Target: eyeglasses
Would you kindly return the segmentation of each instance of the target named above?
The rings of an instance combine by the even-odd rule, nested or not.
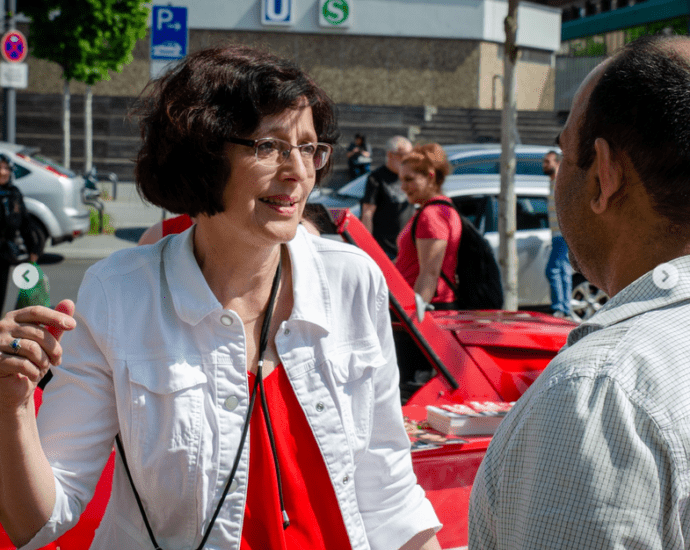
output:
[[[320,170],[325,166],[332,152],[332,146],[328,144],[319,142],[299,145],[292,145],[288,142],[277,138],[262,138],[255,140],[249,140],[231,137],[225,140],[229,142],[254,148],[257,161],[262,164],[268,166],[278,166],[284,163],[288,159],[293,148],[298,149],[304,161],[312,164],[315,170]]]

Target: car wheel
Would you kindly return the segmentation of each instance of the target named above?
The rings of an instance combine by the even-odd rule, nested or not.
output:
[[[42,255],[48,238],[48,233],[40,220],[34,216],[30,216],[31,222],[31,230],[33,234],[35,240],[38,244],[39,253],[39,257]]]
[[[589,282],[580,274],[576,274],[573,278],[573,287],[571,305],[571,315],[575,321],[584,321],[588,319],[598,311],[608,300],[607,294]]]

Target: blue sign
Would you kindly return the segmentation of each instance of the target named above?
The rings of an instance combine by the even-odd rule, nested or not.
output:
[[[187,7],[153,6],[152,15],[150,59],[155,60],[174,60],[184,58],[187,54],[188,42]]]
[[[262,11],[261,16],[261,22],[265,25],[281,25],[285,26],[293,24],[293,11],[292,0],[261,0]]]

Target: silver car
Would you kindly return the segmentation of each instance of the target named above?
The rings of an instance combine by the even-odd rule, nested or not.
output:
[[[15,183],[22,193],[27,210],[34,220],[42,243],[46,243],[49,238],[53,244],[72,240],[89,232],[90,224],[89,210],[83,201],[84,178],[49,159],[36,154],[34,149],[22,145],[0,142],[0,153],[6,154],[13,162]]]

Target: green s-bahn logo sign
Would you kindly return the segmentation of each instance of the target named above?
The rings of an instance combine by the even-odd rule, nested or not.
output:
[[[350,13],[350,6],[346,0],[323,0],[321,10],[321,21],[323,26],[335,26],[344,27],[349,26]]]

